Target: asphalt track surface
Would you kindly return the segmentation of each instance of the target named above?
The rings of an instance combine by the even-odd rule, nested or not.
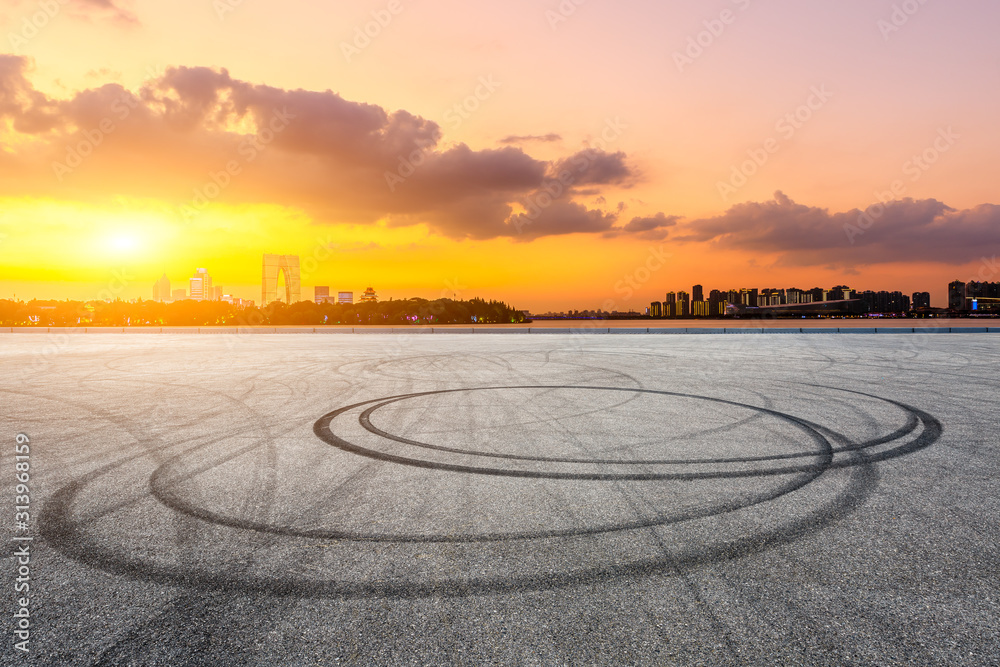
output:
[[[0,490],[13,513],[14,434],[31,437],[31,653],[15,652],[7,613],[0,664],[90,665],[525,664],[997,665],[1000,655],[1000,338],[993,334],[808,336],[333,336],[256,334],[244,336],[7,336],[0,338],[0,419],[11,445],[3,447]],[[14,530],[4,531],[5,609],[14,609]]]

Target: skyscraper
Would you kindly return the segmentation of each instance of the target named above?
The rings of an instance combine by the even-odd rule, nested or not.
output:
[[[205,268],[198,268],[195,274],[189,280],[189,286],[190,298],[194,300],[211,300],[214,295],[212,288],[212,279]]]
[[[688,317],[691,313],[691,301],[690,296],[687,292],[681,291],[677,293],[677,301],[675,307],[675,316]]]
[[[703,286],[699,284],[700,285],[694,285],[692,291],[692,301],[700,302],[704,300]]]
[[[287,304],[295,303],[301,300],[301,291],[299,257],[295,255],[280,255],[264,254],[262,265],[262,306],[265,306],[279,299],[278,282],[280,274],[284,277],[285,287],[282,300]]]
[[[171,287],[170,282],[165,272],[160,279],[154,283],[153,290],[153,300],[160,302],[171,301]]]
[[[948,289],[948,309],[956,311],[962,311],[967,310],[966,301],[966,283],[956,280],[949,284]]]

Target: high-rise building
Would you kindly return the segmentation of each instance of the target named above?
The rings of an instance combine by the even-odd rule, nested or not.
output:
[[[301,283],[299,257],[295,255],[282,255],[264,254],[262,265],[262,307],[266,306],[275,301],[281,300],[287,304],[295,303],[301,301]],[[278,289],[279,275],[284,277],[284,290],[280,294]]]
[[[188,297],[187,293],[185,289],[181,288],[182,289],[176,289],[172,291],[172,301],[177,301],[186,300]]]
[[[930,309],[930,294],[927,292],[917,292],[912,295],[912,306],[914,310],[925,309]]]
[[[948,289],[948,309],[956,311],[962,311],[967,310],[966,301],[966,283],[956,280],[949,284]]]
[[[677,301],[675,309],[675,315],[682,317],[688,317],[691,313],[691,302],[690,295],[684,291],[677,292]]]
[[[360,300],[361,303],[376,303],[378,299],[375,290],[369,286],[365,291]]]
[[[154,283],[153,290],[153,300],[159,302],[171,301],[171,289],[170,282],[165,273],[160,279]]]
[[[700,285],[694,285],[692,289],[692,301],[698,302],[704,300],[703,286],[699,284]]]
[[[660,319],[663,315],[663,310],[661,302],[654,301],[650,305],[649,313],[650,317]]]
[[[710,305],[708,301],[696,300],[692,302],[692,315],[696,317],[707,317],[711,314],[710,309]]]
[[[349,305],[354,303],[354,297],[352,291],[342,291],[338,293],[338,303],[343,304],[347,304]]]
[[[222,286],[215,286],[213,296],[214,300],[221,301],[223,298],[224,291]]]
[[[853,291],[850,287],[843,285],[832,287],[832,289],[828,292],[828,300],[835,301],[843,300],[852,298]]]
[[[189,288],[190,298],[194,300],[211,300],[214,295],[212,288],[212,279],[205,268],[198,268],[195,274],[189,280]]]

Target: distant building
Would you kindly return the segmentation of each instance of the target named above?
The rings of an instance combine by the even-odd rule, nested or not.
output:
[[[378,300],[377,295],[374,289],[369,286],[365,291],[360,300],[361,303],[376,303]]]
[[[287,304],[295,303],[301,301],[301,283],[299,257],[295,255],[282,255],[264,254],[262,264],[262,306],[266,306],[275,301],[281,300]],[[284,288],[283,293],[279,293],[278,288],[279,275],[284,277]]]
[[[686,317],[690,316],[691,312],[690,306],[691,302],[690,296],[687,292],[681,291],[677,293],[677,301],[674,312],[675,312],[675,316],[682,317]]]
[[[949,284],[948,289],[948,309],[956,311],[961,311],[966,310],[965,300],[966,294],[966,283],[956,280]]]
[[[219,286],[214,287],[214,292],[213,296],[215,301],[223,301],[223,287]]]
[[[710,309],[710,305],[708,301],[698,300],[692,301],[692,315],[695,317],[707,317],[711,314]]]
[[[190,298],[197,301],[206,300],[211,300],[214,295],[212,288],[212,279],[205,268],[198,268],[195,274],[189,280],[189,290]]]
[[[186,300],[188,297],[187,293],[185,289],[181,288],[182,289],[176,289],[172,291],[172,301],[177,301]]]
[[[912,307],[914,310],[923,309],[930,309],[930,294],[927,292],[917,292],[912,294]]]
[[[342,291],[338,293],[338,303],[350,305],[354,303],[354,293],[351,291]]]
[[[164,273],[160,279],[154,283],[153,290],[153,300],[159,302],[171,301],[171,287],[170,282],[165,273]]]
[[[336,299],[330,295],[330,290],[329,286],[314,286],[314,300],[316,304],[335,303]]]
[[[704,300],[703,285],[694,285],[692,291],[692,301],[698,302]]]
[[[663,303],[654,301],[650,305],[649,313],[650,317],[659,319],[663,317]]]

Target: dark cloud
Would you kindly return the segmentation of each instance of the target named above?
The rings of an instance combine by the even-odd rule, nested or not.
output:
[[[679,216],[666,216],[664,213],[660,212],[651,217],[635,217],[623,227],[624,232],[633,232],[631,233],[648,232],[656,230],[662,230],[668,227],[676,226],[677,222],[681,219]]]
[[[615,184],[627,186],[634,177],[634,173],[628,164],[626,155],[622,152],[610,153],[595,149],[586,149],[559,161],[553,165],[551,177],[558,178],[562,175],[568,174],[574,186]]]
[[[35,90],[26,76],[28,60],[5,56],[0,57],[0,116],[12,118],[16,131],[35,136],[32,150],[14,155],[3,171],[19,173],[19,179],[0,181],[0,192],[111,200],[118,196],[152,197],[172,202],[187,216],[194,203],[269,203],[305,209],[319,222],[371,223],[384,219],[395,225],[425,224],[452,238],[492,238],[505,236],[527,240],[550,234],[603,232],[613,225],[617,215],[575,203],[574,197],[599,196],[601,186],[627,185],[635,178],[624,154],[589,149],[553,162],[536,159],[517,146],[477,150],[464,144],[443,145],[439,124],[401,110],[390,112],[376,105],[349,101],[332,91],[287,90],[234,79],[225,68],[172,67],[133,93],[116,83],[83,90],[66,99],[53,99]]]
[[[509,220],[508,225],[515,239],[527,241],[543,236],[577,233],[595,233],[604,232],[612,228],[617,218],[611,213],[588,209],[580,204],[568,201],[555,201],[550,205],[533,213],[515,215]]]
[[[972,209],[956,210],[935,199],[915,200],[910,198],[846,212],[831,212],[826,209],[798,204],[781,192],[777,192],[772,201],[740,203],[719,216],[692,221],[684,225],[685,233],[678,240],[709,242],[725,248],[779,256],[778,264],[798,266],[823,265],[842,267],[897,262],[922,261],[964,264],[996,253],[1000,248],[1000,206],[985,204]]]
[[[510,135],[501,139],[498,143],[507,145],[512,144],[519,144],[535,142],[543,143],[556,142],[561,141],[562,137],[558,134],[554,133],[550,133],[543,135]]]

